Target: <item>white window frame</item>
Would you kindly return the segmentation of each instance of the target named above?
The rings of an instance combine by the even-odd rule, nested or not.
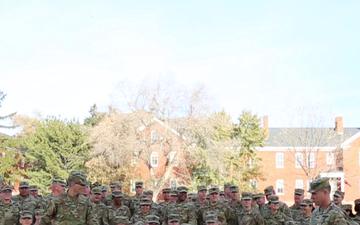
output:
[[[295,188],[300,189],[304,189],[304,183],[302,179],[296,179],[295,182]]]
[[[308,155],[307,159],[308,167],[309,168],[313,169],[314,168],[316,167],[316,161],[315,154],[314,152],[310,152]]]
[[[171,178],[170,183],[169,185],[171,189],[176,189],[177,187],[177,180],[176,179],[172,179]]]
[[[335,153],[333,152],[327,152],[326,155],[326,163],[329,167],[330,166],[335,164]]]
[[[295,155],[295,168],[302,168],[302,167],[304,164],[304,154],[301,152],[296,152]]]
[[[253,179],[250,179],[250,186],[255,189],[259,188],[258,187],[258,183],[257,180]]]
[[[276,194],[279,195],[284,195],[285,191],[284,188],[285,184],[284,186],[284,181],[283,179],[279,179],[277,180],[276,181]]]
[[[276,168],[284,168],[284,152],[276,152],[276,161],[275,159],[276,163]]]
[[[153,169],[154,168],[158,167],[159,163],[159,153],[155,151],[153,151],[152,153],[151,151],[150,158],[150,165]]]
[[[135,187],[136,189],[135,185],[135,181],[134,180],[130,180],[130,191],[131,193],[135,193]]]

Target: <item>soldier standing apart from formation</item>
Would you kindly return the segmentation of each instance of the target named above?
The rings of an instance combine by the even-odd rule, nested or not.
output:
[[[311,222],[312,225],[346,225],[347,221],[345,215],[341,209],[331,202],[330,196],[331,188],[328,178],[319,178],[311,182],[309,191],[311,194],[311,198],[317,207],[312,213]]]
[[[252,207],[252,201],[253,197],[251,193],[247,192],[243,192],[242,195],[241,202],[242,206],[241,210],[236,212],[238,219],[238,225],[264,225],[264,221],[257,208]]]

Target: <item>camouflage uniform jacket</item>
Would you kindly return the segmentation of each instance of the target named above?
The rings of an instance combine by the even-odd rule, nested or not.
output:
[[[82,195],[78,195],[77,197],[70,197],[66,193],[62,195],[49,201],[49,205],[46,210],[41,220],[41,225],[99,225],[99,223],[95,212],[94,211],[94,206],[88,198]]]
[[[279,209],[278,211],[282,212],[282,213],[291,218],[292,218],[292,216],[291,212],[289,208],[285,203],[280,201],[279,204]],[[269,203],[267,203],[266,206],[270,212],[270,210]]]
[[[299,221],[302,217],[303,219],[303,217],[300,205],[297,205],[295,204],[290,207],[292,217],[294,221]]]
[[[20,195],[17,195],[12,198],[12,199],[19,207],[21,211],[23,210],[27,210],[33,212],[36,210],[34,209],[39,209],[40,207],[37,200],[32,196],[31,195],[24,197]]]
[[[269,213],[264,217],[265,225],[291,225],[295,224],[291,217],[290,217],[278,210],[277,212],[273,214],[274,213]]]
[[[137,196],[139,195],[137,195],[133,196],[130,200],[130,208],[129,208],[132,216],[133,215],[139,210],[140,201],[141,199],[141,195]]]
[[[103,202],[99,202],[97,203],[93,203],[94,213],[95,211],[99,224],[100,225],[108,225],[108,222],[106,217],[107,207]]]
[[[199,214],[198,217],[201,224],[198,225],[205,225],[205,216],[209,213],[214,213],[217,215],[220,225],[227,225],[227,223],[230,217],[230,211],[227,205],[226,205],[222,202],[219,201],[214,204],[210,203],[209,202],[208,206],[204,207],[199,210]]]
[[[258,209],[260,213],[263,218],[269,213],[270,213],[270,209],[265,205],[259,206],[258,204]]]
[[[4,204],[0,199],[0,225],[15,225],[19,224],[19,215],[20,209],[16,203],[12,202],[9,204]]]
[[[227,218],[228,220],[228,225],[236,225],[238,224],[238,220],[237,213],[238,212],[242,211],[243,208],[240,201],[231,201],[228,206],[229,208],[229,218]]]
[[[332,202],[327,209],[322,209],[319,207],[314,210],[312,214],[311,221],[310,225],[346,225],[347,223],[346,217],[342,210],[334,204]]]
[[[116,225],[115,221],[116,219],[116,217],[123,216],[127,217],[129,219],[131,218],[131,214],[129,209],[128,207],[123,205],[119,207],[117,207],[113,204],[109,206],[107,206],[106,217],[109,225]]]
[[[358,214],[357,213],[353,219],[353,221],[359,224],[360,224],[360,215]]]
[[[146,222],[146,221],[145,217],[152,214],[151,212],[147,213],[140,212],[135,214],[134,214],[130,220],[130,223],[133,224],[138,223],[136,222],[141,222],[145,224]]]
[[[169,203],[166,208],[164,215],[164,223],[167,224],[167,221],[168,215],[173,214],[179,214],[180,218],[180,224],[185,223],[187,223],[193,225],[197,225],[196,213],[194,209],[194,205],[192,203],[186,202],[182,202],[180,203]]]
[[[297,225],[310,225],[311,216],[309,217],[304,216],[306,215],[302,215],[301,219],[300,217],[296,222],[295,220],[296,224]]]
[[[239,211],[238,211],[237,215],[238,219],[238,225],[264,225],[264,221],[258,210],[254,209],[249,210],[251,211],[245,211],[244,209]]]

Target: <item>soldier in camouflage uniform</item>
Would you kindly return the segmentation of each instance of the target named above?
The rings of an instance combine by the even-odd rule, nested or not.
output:
[[[99,225],[107,225],[108,223],[106,216],[107,210],[107,206],[101,201],[102,199],[102,188],[101,186],[97,186],[92,188],[90,196],[90,199],[94,206],[94,210],[97,216],[99,223]]]
[[[147,217],[146,215],[146,220],[145,225],[160,225],[160,222],[159,217],[158,217],[155,215],[148,215]],[[141,222],[138,224],[142,224]]]
[[[114,219],[114,223],[118,225],[129,225],[130,223],[127,217],[125,216],[116,216]]]
[[[22,211],[19,216],[20,217],[19,222],[22,225],[32,225],[33,223],[33,215],[31,211]],[[36,222],[35,225],[37,225]]]
[[[115,191],[120,191],[122,194],[122,204],[130,208],[131,202],[131,200],[129,196],[122,192],[122,185],[120,181],[112,181],[110,185],[111,193],[113,193]],[[103,200],[102,200],[105,205],[111,205],[112,203],[112,194],[110,194],[106,196],[107,189],[104,185],[102,192]]]
[[[151,201],[151,210],[152,214],[154,214],[160,217],[161,220],[161,207],[157,203],[153,201],[153,191],[149,190],[148,190],[144,192],[144,196]]]
[[[302,189],[295,189],[294,192],[294,203],[290,208],[292,217],[294,221],[298,221],[301,217],[302,219],[302,210],[301,205],[300,205],[304,198],[304,190]]]
[[[150,199],[146,198],[142,198],[140,201],[140,210],[136,213],[134,214],[130,220],[130,223],[133,224],[134,224],[140,221],[144,223],[146,222],[146,216],[150,215],[152,214],[151,209],[152,205],[152,201]]]
[[[214,214],[216,215],[220,225],[227,225],[228,220],[230,217],[230,211],[228,207],[224,202],[220,202],[219,199],[219,188],[217,187],[211,187],[209,190],[209,203],[207,206],[203,207],[199,210],[198,219],[200,223],[199,225],[204,225],[206,220],[205,219],[206,215],[209,214]]]
[[[301,211],[301,216],[295,221],[296,223],[296,225],[310,225],[310,221],[312,213],[313,207],[313,201],[310,199],[305,199],[300,203]]]
[[[130,207],[131,215],[135,215],[134,214],[138,208],[139,209],[140,200],[143,194],[143,183],[142,181],[139,181],[135,182],[135,195],[130,198]]]
[[[279,211],[292,218],[291,212],[288,206],[283,202],[279,201]],[[269,201],[269,198],[271,195],[275,195],[276,194],[274,189],[273,186],[269,186],[264,189],[264,193],[267,200]],[[270,209],[270,205],[269,202],[265,205],[268,207],[268,211]]]
[[[12,201],[12,187],[8,185],[6,185],[2,187],[0,197],[0,225],[17,225],[19,220],[19,214],[20,210],[17,204]]]
[[[84,173],[75,171],[70,174],[67,182],[69,187],[68,192],[61,195],[56,198],[50,200],[49,205],[44,215],[41,220],[41,225],[85,225],[99,225],[97,216],[94,210],[93,205],[90,200],[83,195],[84,189],[87,183],[86,177]]]
[[[24,210],[28,210],[34,213],[36,209],[40,209],[40,206],[37,200],[31,195],[30,196],[29,183],[26,181],[21,181],[19,187],[19,195],[17,195],[13,197],[13,201],[17,203],[21,211]]]
[[[253,196],[257,204],[258,208],[259,211],[262,217],[265,217],[266,215],[269,211],[269,210],[266,205],[265,199],[265,195],[262,193],[258,193]]]
[[[195,207],[195,208],[200,209],[198,208],[204,207],[208,204],[208,200],[206,198],[207,193],[207,189],[206,186],[202,185],[201,185],[197,187],[198,192],[197,193],[197,201],[194,203]]]
[[[279,197],[275,195],[272,195],[268,197],[269,202],[269,206],[270,210],[268,214],[264,217],[265,225],[291,225],[295,224],[292,219],[292,218],[280,211],[280,204]]]
[[[236,213],[238,220],[238,225],[264,225],[264,221],[257,208],[253,208],[251,203],[253,198],[252,194],[248,192],[243,192],[242,195],[241,202],[242,206]]]
[[[226,201],[231,201],[231,192],[230,187],[233,185],[230,183],[225,183],[224,186],[224,196]]]
[[[107,208],[107,210],[106,217],[109,225],[116,225],[114,221],[116,216],[125,216],[129,219],[131,218],[131,214],[129,208],[126,206],[122,204],[122,200],[123,194],[119,191],[116,191],[112,192],[112,202]]]
[[[238,216],[237,218],[236,212],[240,212],[242,210],[242,206],[239,195],[239,190],[238,186],[235,185],[231,185],[230,188],[230,200],[228,203],[229,209],[230,211],[228,220],[228,224],[231,225],[237,225],[238,223]]]
[[[333,203],[337,206],[345,211],[343,207],[343,206],[342,202],[344,198],[345,192],[343,192],[338,190],[337,189],[333,195]]]
[[[66,183],[66,182],[61,179],[57,178],[54,178],[52,181],[51,188],[50,186],[51,192],[51,194],[45,198],[48,200],[52,199],[64,194],[65,193]]]
[[[313,211],[310,224],[315,225],[343,225],[347,225],[347,220],[345,215],[341,209],[331,202],[330,197],[331,187],[328,178],[319,178],[311,182],[309,191],[311,194],[311,198],[318,207]]]
[[[181,186],[177,188],[178,198],[177,196],[177,202],[173,202],[176,198],[175,196],[175,192],[171,192],[172,200],[171,198],[172,201],[168,204],[164,213],[164,224],[168,223],[168,216],[171,214],[179,214],[181,223],[188,223],[192,225],[197,225],[196,214],[195,209],[193,204],[186,201],[187,197],[187,188],[183,186]]]
[[[214,214],[210,214],[212,213],[208,214],[207,214],[205,218],[205,224],[208,225],[220,225],[220,224],[216,215]]]

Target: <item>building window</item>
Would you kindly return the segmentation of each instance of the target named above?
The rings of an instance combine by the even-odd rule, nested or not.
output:
[[[172,189],[176,189],[177,187],[177,183],[176,179],[171,179],[170,182],[170,188]]]
[[[280,180],[276,180],[276,194],[281,195],[285,194],[284,193],[284,180],[282,179],[278,179]]]
[[[304,162],[303,157],[303,153],[298,152],[296,153],[295,154],[295,168],[302,168],[303,164],[304,166],[303,160]]]
[[[158,137],[159,139],[157,131],[153,130],[151,132],[151,142],[152,144],[158,141]]]
[[[295,182],[295,188],[300,189],[304,189],[304,183],[302,179],[296,179]]]
[[[277,152],[276,155],[276,168],[284,168],[284,153],[282,152]]]
[[[308,168],[315,168],[315,153],[311,152],[313,153],[309,153],[308,156]]]
[[[150,166],[154,168],[157,167],[158,167],[159,158],[159,154],[156,152],[152,152],[150,156]]]
[[[326,155],[326,164],[330,166],[330,165],[334,165],[335,160],[335,156],[333,152],[328,152]]]
[[[258,185],[257,180],[253,179],[252,180],[251,178],[250,183],[251,188],[256,189],[257,189]]]

